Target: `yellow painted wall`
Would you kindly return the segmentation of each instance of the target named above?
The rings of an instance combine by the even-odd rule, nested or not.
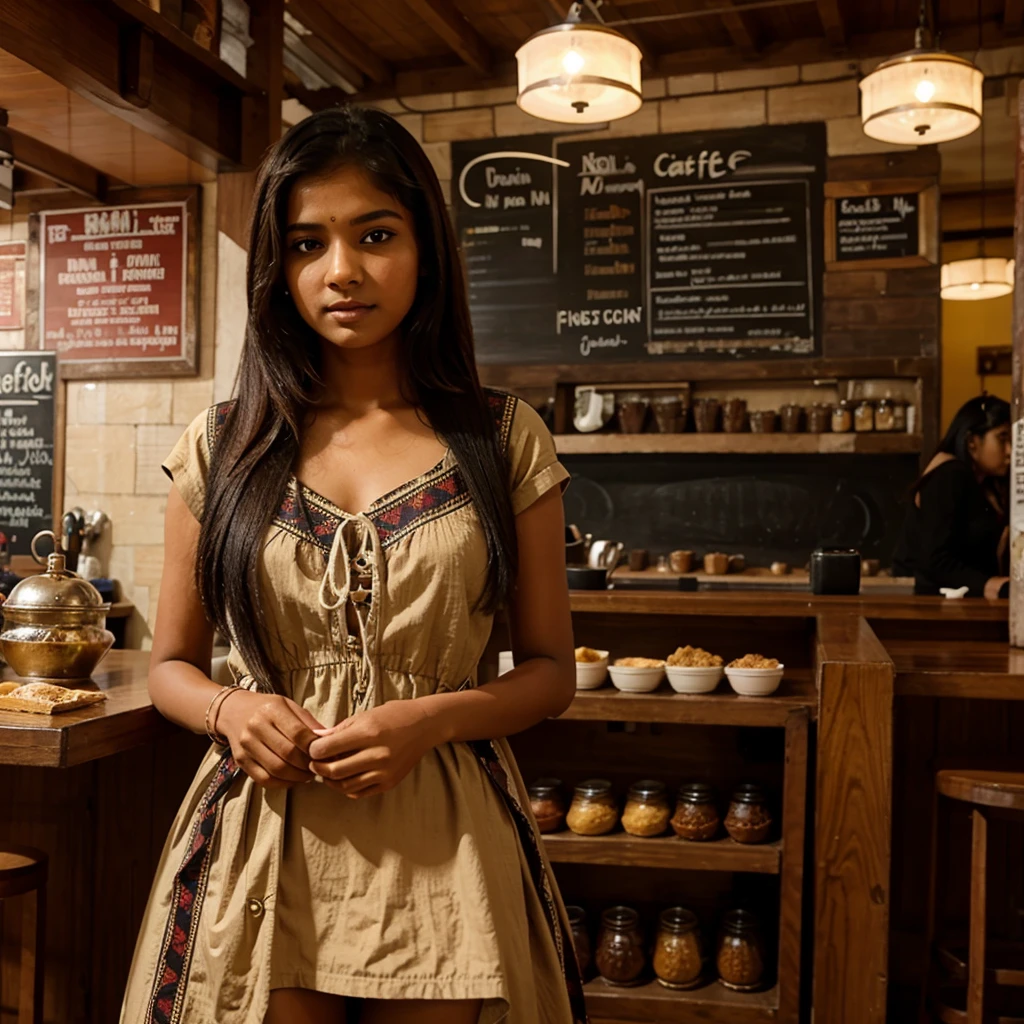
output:
[[[978,301],[942,301],[942,334],[941,338],[942,374],[941,428],[943,433],[958,408],[967,400],[981,393],[982,388],[1009,401],[1011,397],[1011,379],[1010,375],[986,377],[983,383],[977,374],[977,347],[1011,345],[1013,295]]]

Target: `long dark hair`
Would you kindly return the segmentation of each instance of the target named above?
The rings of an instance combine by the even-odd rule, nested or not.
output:
[[[343,166],[359,167],[412,215],[420,256],[420,276],[416,297],[402,327],[401,367],[405,394],[452,450],[484,530],[489,566],[477,607],[494,612],[508,597],[515,582],[518,560],[506,461],[476,368],[466,292],[455,239],[437,176],[419,144],[393,117],[375,110],[351,106],[319,112],[293,126],[265,157],[256,181],[247,272],[248,320],[236,385],[236,400],[217,439],[210,468],[197,556],[197,584],[208,616],[238,649],[250,672],[279,689],[280,681],[270,653],[259,571],[265,533],[278,507],[298,457],[301,426],[321,383],[321,339],[301,318],[288,294],[283,270],[288,196],[299,177],[328,173]]]
[[[939,454],[946,454],[973,468],[973,461],[968,443],[972,437],[982,437],[991,430],[999,428],[1011,423],[1011,407],[1006,401],[995,396],[985,394],[968,400],[955,414],[931,461]],[[991,492],[1002,508],[1005,498],[1005,488],[995,481],[985,481],[982,486]],[[911,496],[915,497],[931,471],[926,470],[915,482],[911,490]]]

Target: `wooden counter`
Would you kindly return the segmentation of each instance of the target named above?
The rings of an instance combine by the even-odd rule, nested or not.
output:
[[[66,768],[126,751],[180,731],[152,707],[147,688],[147,677],[150,659],[149,652],[134,650],[111,650],[92,675],[96,687],[107,694],[107,700],[100,705],[52,716],[0,711],[0,764]],[[9,667],[3,670],[3,679],[18,679]]]

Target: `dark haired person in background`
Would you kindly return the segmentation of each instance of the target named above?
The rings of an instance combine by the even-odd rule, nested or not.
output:
[[[969,596],[993,598],[1007,596],[1008,579],[1006,575],[1008,510],[1006,480],[1010,465],[1011,451],[1010,406],[1003,399],[987,395],[969,400],[958,411],[932,460],[912,489],[912,503],[894,559],[894,575],[913,575],[917,594],[938,594],[940,588],[968,587]]]

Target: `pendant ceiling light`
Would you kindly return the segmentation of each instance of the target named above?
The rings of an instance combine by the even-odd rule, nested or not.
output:
[[[926,9],[922,0],[914,50],[887,59],[860,82],[862,126],[866,135],[884,142],[909,145],[936,144],[967,136],[981,124],[983,74],[972,62],[942,50],[924,48]]]
[[[980,136],[980,236],[978,256],[944,263],[941,270],[940,294],[942,299],[965,301],[988,299],[1010,294],[1014,288],[1014,261],[1001,256],[989,256],[986,252],[986,192],[987,186],[985,148],[985,126],[982,120]]]
[[[518,105],[527,113],[546,120],[580,124],[611,121],[633,114],[641,105],[641,52],[635,45],[618,32],[599,23],[581,20],[582,4],[574,3],[570,9],[566,21],[537,33],[525,42],[516,53],[518,69]]]

